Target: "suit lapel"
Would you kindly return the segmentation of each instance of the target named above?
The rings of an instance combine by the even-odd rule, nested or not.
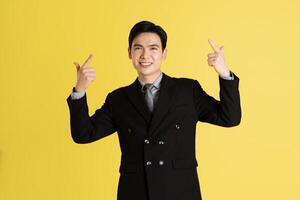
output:
[[[141,91],[141,86],[137,78],[131,85],[129,85],[125,90],[129,99],[133,106],[144,119],[149,126],[148,127],[148,137],[152,137],[156,134],[155,130],[156,131],[165,118],[165,117],[168,112],[170,105],[171,107],[172,96],[174,92],[175,88],[175,84],[174,80],[170,77],[163,73],[163,76],[161,81],[160,92],[158,97],[158,101],[154,111],[153,112],[152,117],[145,100],[143,95]]]
[[[160,91],[158,98],[158,101],[153,114],[153,117],[150,123],[149,132],[149,137],[151,136],[152,138],[155,134],[155,132],[159,126],[163,121],[171,105],[172,97],[173,94],[175,89],[175,85],[174,80],[170,77],[163,73],[163,77],[161,82]]]
[[[144,119],[145,120],[147,124],[149,124],[151,119],[151,114],[148,108],[145,100],[141,91],[141,86],[137,78],[136,79],[129,87],[126,87],[126,92],[128,97],[133,105],[133,106]]]

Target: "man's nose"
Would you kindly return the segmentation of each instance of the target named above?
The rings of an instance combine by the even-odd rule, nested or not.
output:
[[[149,54],[148,50],[143,50],[142,55],[141,53],[141,58],[146,58],[150,55]]]

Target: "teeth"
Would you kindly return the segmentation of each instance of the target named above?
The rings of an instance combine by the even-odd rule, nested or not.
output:
[[[139,63],[144,66],[148,66],[152,64],[153,63],[146,62],[148,63],[144,62]]]

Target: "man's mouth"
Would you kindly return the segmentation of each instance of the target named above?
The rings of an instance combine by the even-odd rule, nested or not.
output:
[[[150,62],[140,62],[138,63],[144,67],[148,67],[152,65],[152,63]]]

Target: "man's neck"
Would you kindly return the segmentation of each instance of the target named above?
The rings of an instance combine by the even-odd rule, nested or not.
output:
[[[147,76],[143,76],[139,74],[138,77],[138,78],[146,84],[148,83],[152,83],[151,84],[159,77],[162,72],[160,70],[159,73],[158,73],[151,75]]]

